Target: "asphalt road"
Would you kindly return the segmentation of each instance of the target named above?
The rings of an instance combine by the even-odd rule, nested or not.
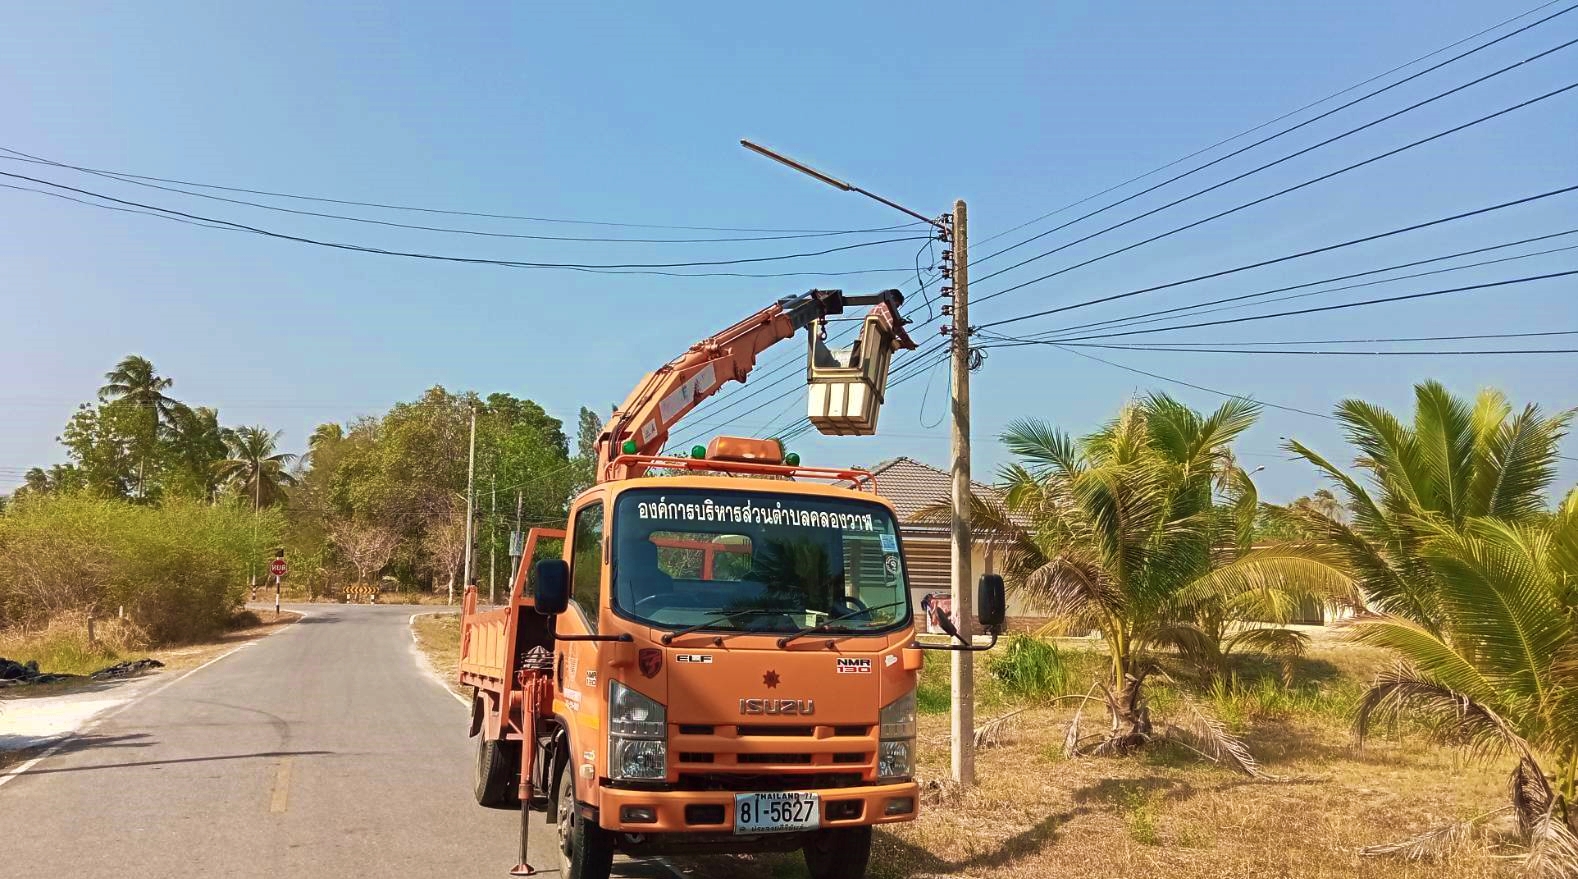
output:
[[[183,877],[503,877],[515,862],[518,812],[477,807],[470,792],[474,744],[466,735],[466,708],[419,666],[408,627],[410,607],[312,605],[305,619],[184,677],[160,683],[0,789],[0,877],[21,879],[67,876],[176,879]],[[550,877],[558,874],[553,832],[538,817],[534,824],[533,865]],[[658,864],[617,864],[616,875],[648,878],[673,875]]]

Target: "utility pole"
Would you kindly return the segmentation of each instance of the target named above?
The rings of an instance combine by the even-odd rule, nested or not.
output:
[[[475,463],[476,413],[473,405],[470,416],[470,435],[468,459],[468,470],[466,496],[466,508],[464,556],[462,585],[469,585],[471,579],[474,493],[473,487]],[[448,603],[452,605],[454,601],[454,588],[451,580],[448,596]]]
[[[740,140],[741,146],[844,192],[857,193],[932,225],[952,247],[943,253],[942,275],[952,283],[941,292],[952,297],[952,303],[943,305],[943,314],[952,316],[952,327],[944,329],[952,347],[952,414],[951,518],[952,612],[958,632],[966,647],[972,644],[971,546],[973,537],[971,515],[969,376],[972,358],[968,313],[967,215],[965,201],[957,200],[951,217],[932,218],[750,141]],[[974,785],[974,693],[973,652],[957,651],[952,655],[951,678],[951,765],[953,779],[964,787]]]
[[[490,532],[489,599],[489,604],[496,604],[495,570],[496,560],[497,508],[496,474],[490,474],[491,507],[489,528]]]
[[[971,645],[973,611],[971,589],[972,533],[971,511],[970,358],[968,307],[967,217],[965,201],[955,201],[951,234],[952,279],[951,380],[952,437],[951,496],[951,607],[958,632],[965,645]],[[974,785],[974,697],[973,652],[959,651],[951,655],[951,766],[953,779],[964,787]]]

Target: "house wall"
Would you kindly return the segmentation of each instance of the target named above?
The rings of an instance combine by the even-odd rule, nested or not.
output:
[[[931,592],[952,592],[951,545],[946,532],[905,529],[903,534],[906,563],[913,604],[918,608],[924,595]],[[971,577],[972,589],[981,574],[995,572],[982,541],[972,546]],[[1036,615],[1026,609],[1018,598],[1010,592],[1007,605],[1008,617]]]

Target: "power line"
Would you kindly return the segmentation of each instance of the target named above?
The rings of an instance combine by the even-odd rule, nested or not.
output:
[[[213,184],[119,171],[64,165],[76,170],[117,178],[128,178],[215,190],[323,203],[443,215],[548,223],[613,227],[697,231],[823,235],[855,234],[909,228],[920,224],[912,223],[895,226],[856,230],[779,229],[752,227],[727,227],[655,224],[541,217],[495,213],[441,209],[375,202],[340,199]],[[48,164],[63,164],[8,148],[0,147],[1,151]]]
[[[1273,294],[1406,268],[1578,233],[1578,228],[1566,231],[1528,238],[1390,266],[1261,291],[1091,322],[1030,334],[1036,338],[1047,338],[1083,329],[1137,326],[1164,320],[1166,315],[1187,312],[1203,314],[1250,307],[1246,300],[1255,299]],[[1270,299],[1265,302],[1275,302],[1354,289],[1402,280],[1536,257],[1576,249],[1576,246],[1555,248],[1499,259],[1476,262],[1434,271],[1417,273]],[[1223,303],[1241,303],[1220,308],[1206,308]]]
[[[1042,340],[1024,338],[1013,339],[990,347],[1011,347],[1026,344],[1059,344],[1113,338],[1211,326],[1225,325],[1346,309],[1393,302],[1408,301],[1437,296],[1526,283],[1578,274],[1578,269],[1563,271],[1423,292],[1271,313],[1146,329],[1109,333],[1100,333],[1068,339]]]
[[[1578,81],[1557,89],[1417,140],[1277,191],[1139,241],[981,297],[977,303],[1006,294],[1182,232],[1388,158],[1556,96],[1578,87]],[[1145,217],[1247,175],[1240,175],[1227,181],[1086,236],[1010,267],[1015,268]]]
[[[1041,317],[1198,282],[1332,251],[1493,212],[1577,191],[1577,184],[1525,197],[1357,238],[1180,280],[1082,301],[1013,317],[981,324],[980,328],[987,328]]]
[[[1449,335],[1414,337],[1372,338],[1219,342],[1164,342],[1146,346],[1145,350],[1189,350],[1207,346],[1278,346],[1301,345],[1403,343],[1415,342],[1502,339],[1578,335],[1578,330],[1506,333]],[[1096,345],[1091,343],[1069,343],[1073,347],[1117,347]]]
[[[1409,61],[1226,138],[1117,184],[1048,212],[1028,221],[983,239],[976,244],[984,244],[1083,204],[1243,137],[1416,64],[1554,5],[1562,0],[1552,0]],[[974,262],[978,264],[992,257],[986,256]]]
[[[147,182],[134,177],[56,161],[0,146],[0,151],[14,154],[0,158],[72,170],[142,187],[225,203],[246,206],[294,215],[337,220],[394,228],[492,238],[566,242],[671,244],[750,242],[826,237],[896,230],[906,226],[893,226],[867,230],[855,230],[742,237],[682,238],[632,238],[559,236],[513,233],[405,223],[315,211],[296,209],[241,199],[237,199]]]
[[[918,235],[845,245],[818,251],[787,254],[774,256],[671,263],[633,263],[611,264],[557,263],[490,259],[403,251],[327,241],[272,231],[240,223],[208,217],[116,198],[99,193],[46,180],[0,171],[0,176],[24,180],[89,196],[118,204],[166,213],[196,221],[221,224],[235,229],[278,239],[317,246],[359,252],[426,260],[523,268],[584,270],[627,269],[658,269],[748,264],[814,257],[880,245],[919,240]]]
[[[1355,351],[1351,350],[1306,350],[1296,349],[1258,350],[1234,348],[1189,348],[1093,343],[1065,343],[1057,343],[1074,348],[1091,348],[1141,351],[1262,355],[1318,355],[1351,356],[1444,356],[1572,354],[1578,353],[1578,349],[1481,349],[1408,351],[1384,350]]]
[[[1221,396],[1226,398],[1247,401],[1261,406],[1332,421],[1336,419],[1329,415],[1269,401],[1245,395],[1228,392],[1128,366],[1055,343],[1049,343],[1065,352],[1132,373]]]
[[[998,256],[1164,187],[1377,96],[1547,22],[1576,8],[1575,4],[1537,21],[1336,107],[1161,182],[988,255],[982,261]],[[979,281],[990,279],[1105,232],[1133,222],[1280,164],[1500,75],[1571,45],[1575,40],[1540,53],[1439,94],[1238,175],[1087,237],[983,276]]]

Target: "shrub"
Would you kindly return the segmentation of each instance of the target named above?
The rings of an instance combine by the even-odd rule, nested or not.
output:
[[[1055,644],[1047,640],[1027,635],[1013,635],[1004,651],[987,656],[987,670],[1002,686],[1004,692],[1015,697],[1027,698],[1060,696],[1070,692],[1070,672]]]
[[[103,619],[123,607],[129,621],[156,643],[198,639],[221,629],[244,598],[247,566],[257,547],[275,546],[282,529],[279,513],[265,510],[254,522],[253,511],[232,505],[212,506],[186,501],[169,501],[159,507],[70,495],[30,497],[10,506],[0,518],[0,627],[38,627],[67,613],[94,613]]]

